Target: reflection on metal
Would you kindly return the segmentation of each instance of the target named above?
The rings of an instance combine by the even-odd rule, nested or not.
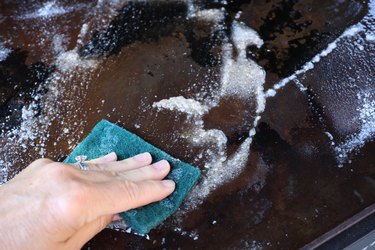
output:
[[[375,204],[368,207],[359,213],[350,218],[333,229],[301,248],[301,250],[314,249],[358,249],[362,250],[366,249],[370,249],[371,247],[375,247],[372,243],[375,242]]]

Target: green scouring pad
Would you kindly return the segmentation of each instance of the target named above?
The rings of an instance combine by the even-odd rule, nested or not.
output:
[[[165,152],[148,143],[136,135],[116,125],[105,120],[101,120],[92,131],[74,150],[64,161],[66,163],[75,163],[76,156],[81,155],[86,155],[88,160],[97,158],[105,155],[111,152],[116,152],[119,161],[144,152],[149,152],[152,156],[154,162],[164,159],[170,163],[171,167],[171,171],[166,179],[174,180],[176,184],[176,189],[171,195],[162,201],[153,203],[140,208],[127,211],[120,214],[128,226],[137,233],[141,234],[145,234],[161,223],[168,217],[176,211],[181,204],[188,193],[196,182],[200,174],[200,170],[171,156]]]

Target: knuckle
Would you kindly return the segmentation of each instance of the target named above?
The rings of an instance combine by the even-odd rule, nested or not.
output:
[[[68,213],[68,215],[75,215],[73,214],[82,212],[80,210],[86,202],[85,201],[88,191],[88,187],[83,183],[76,181],[73,180],[66,183],[64,188],[63,189],[64,194],[58,197],[58,201],[57,203],[60,209],[63,213]]]
[[[132,158],[128,158],[126,159],[121,161],[121,163],[125,166],[132,166],[136,164],[135,160]]]
[[[45,173],[46,181],[52,181],[57,188],[55,191],[59,194],[54,197],[48,206],[58,211],[56,214],[61,214],[62,217],[66,219],[71,218],[75,216],[79,216],[86,202],[89,190],[89,184],[84,181],[75,174],[75,169],[70,166],[71,165],[56,162],[50,165],[52,166]]]
[[[50,175],[50,177],[56,180],[60,180],[61,179],[65,180],[68,179],[73,176],[72,173],[72,169],[69,165],[61,163],[55,162],[51,164],[50,163],[50,167],[48,170],[48,175]]]
[[[145,178],[151,178],[155,176],[156,176],[157,172],[156,170],[155,170],[151,167],[146,167],[138,169],[139,172],[141,176],[143,176]]]
[[[95,162],[89,162],[88,166],[89,168],[89,169],[94,170],[101,171],[99,170],[104,170],[101,164],[99,164]]]
[[[36,160],[29,165],[34,166],[41,166],[49,164],[55,162],[48,158],[41,158]]]
[[[125,195],[129,201],[129,202],[133,202],[137,200],[139,197],[140,191],[138,185],[132,182],[126,181],[125,181],[122,186],[123,191]]]

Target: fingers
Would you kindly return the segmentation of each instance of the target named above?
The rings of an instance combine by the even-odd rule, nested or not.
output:
[[[161,180],[167,176],[170,170],[170,164],[165,160],[163,160],[150,165],[127,171],[108,171],[111,169],[107,166],[104,166],[100,164],[88,164],[89,171],[85,171],[79,175],[83,178],[87,180],[98,183],[99,182],[111,181],[114,179],[131,181],[136,182],[148,180]],[[91,171],[96,169],[104,171]]]
[[[85,204],[86,209],[91,210],[85,217],[83,224],[95,221],[98,217],[103,216],[112,215],[151,203],[162,200],[173,192],[175,188],[175,182],[168,180],[161,181],[170,172],[170,166],[166,159],[150,165],[152,158],[149,153],[144,153],[122,161],[113,161],[117,155],[111,154],[101,158],[86,162],[90,171],[78,171],[81,180],[85,180],[89,184],[90,196],[86,196],[87,199]]]
[[[165,160],[162,160],[151,165],[140,168],[139,168],[121,173],[121,175],[124,179],[135,182],[147,180],[160,180],[164,178],[169,172],[170,171],[170,167],[169,163]]]
[[[113,162],[117,161],[117,156],[115,152],[112,152],[108,154],[98,158],[92,160],[86,161],[83,163],[87,165],[97,166],[97,164],[102,164],[106,163]],[[80,170],[78,164],[72,164],[71,166],[75,168]],[[99,168],[94,166],[92,170],[99,170]]]
[[[88,161],[86,162],[88,163],[92,163],[97,164],[111,162],[117,161],[117,156],[115,152],[112,152],[102,157]]]
[[[139,154],[130,158],[124,160],[111,163],[106,163],[101,166],[104,169],[110,171],[126,171],[130,170],[135,169],[149,165],[152,163],[152,157],[150,153],[146,152],[146,153]]]
[[[143,167],[151,164],[152,160],[150,153],[146,152],[124,160],[117,161],[117,155],[113,152],[102,157],[88,161],[84,162],[85,165],[88,166],[89,170],[93,171],[105,171],[110,173],[114,173],[124,171],[130,170]],[[73,164],[72,166],[77,169],[79,169],[78,164]],[[117,174],[112,174],[115,175]]]
[[[98,215],[116,214],[127,210],[146,205],[150,203],[162,200],[171,194],[175,188],[175,183],[170,180],[157,181],[153,180],[142,181],[138,182],[124,181],[116,180],[118,181],[109,182],[97,187],[92,197],[94,202],[96,203],[101,199],[101,206],[93,206],[99,211],[94,211]]]

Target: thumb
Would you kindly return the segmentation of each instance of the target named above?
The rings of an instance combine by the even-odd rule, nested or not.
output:
[[[127,210],[146,205],[153,202],[159,201],[165,198],[173,192],[175,188],[175,183],[170,180],[151,180],[136,182],[132,182],[124,180],[117,180],[97,186],[92,198],[96,202],[101,199],[100,206],[90,206],[94,209],[93,214],[99,215],[116,214]]]

